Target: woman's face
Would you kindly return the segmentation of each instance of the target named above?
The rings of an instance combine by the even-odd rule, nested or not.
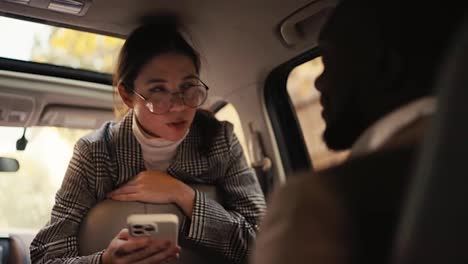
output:
[[[187,56],[175,53],[167,53],[152,58],[148,63],[143,66],[134,83],[134,91],[146,98],[151,97],[153,93],[164,91],[172,93],[180,91],[184,87],[198,81],[198,75],[193,61]],[[128,94],[119,86],[119,90],[122,98],[128,107],[133,108],[136,118],[140,125],[148,134],[169,140],[176,141],[182,138],[190,127],[196,112],[196,108],[192,108],[185,105],[181,99],[177,96],[172,98],[172,106],[163,114],[155,114],[150,111],[142,98],[135,94]]]

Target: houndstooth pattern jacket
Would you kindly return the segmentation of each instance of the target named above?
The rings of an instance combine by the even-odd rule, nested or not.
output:
[[[220,122],[198,111],[189,133],[179,146],[175,157],[167,172],[187,184],[214,184],[223,198],[223,205],[206,197],[202,192],[196,191],[192,219],[184,221],[181,227],[184,239],[216,254],[220,254],[230,263],[245,263],[255,239],[258,224],[266,209],[265,200],[257,179],[252,169],[248,167],[241,147],[233,131],[232,125],[227,122]],[[82,138],[76,143],[73,156],[70,162],[61,187],[57,193],[50,220],[37,234],[30,247],[32,263],[99,263],[103,251],[87,256],[78,256],[77,235],[81,221],[93,206],[104,199],[107,193],[124,184],[145,169],[141,148],[132,132],[132,114],[131,110],[120,123],[108,122],[94,132]]]

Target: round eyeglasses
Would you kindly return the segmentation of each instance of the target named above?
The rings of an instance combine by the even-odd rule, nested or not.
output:
[[[183,104],[187,106],[192,108],[196,108],[202,105],[206,101],[209,89],[207,85],[200,80],[199,83],[187,85],[181,88],[181,91],[176,92],[172,93],[165,90],[153,91],[146,97],[135,91],[132,92],[145,101],[145,105],[151,113],[158,114],[158,115],[167,113],[173,106],[177,100],[181,100]]]

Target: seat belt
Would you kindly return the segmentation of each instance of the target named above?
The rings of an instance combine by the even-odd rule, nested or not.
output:
[[[272,162],[270,158],[265,155],[265,150],[263,141],[260,132],[255,130],[251,121],[249,127],[250,139],[249,150],[251,157],[251,165],[254,169],[263,192],[266,199],[270,192],[273,185]]]

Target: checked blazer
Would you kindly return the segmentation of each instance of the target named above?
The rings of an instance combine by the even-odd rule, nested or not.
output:
[[[208,198],[201,191],[195,191],[195,199],[191,220],[185,219],[181,226],[181,245],[183,251],[184,243],[189,243],[209,252],[223,256],[227,263],[245,263],[255,240],[258,225],[266,209],[265,200],[254,172],[247,164],[242,148],[233,132],[232,124],[218,121],[212,116],[202,111],[198,111],[188,134],[178,147],[175,157],[167,171],[171,175],[187,184],[205,184],[214,185],[223,200],[222,204]],[[81,222],[91,208],[99,202],[105,199],[107,193],[124,184],[145,169],[141,148],[132,132],[132,119],[133,111],[129,111],[121,122],[106,122],[101,128],[82,138],[75,145],[73,156],[70,162],[61,187],[57,193],[49,222],[38,232],[30,247],[32,263],[99,263],[103,251],[87,256],[78,256],[77,236]]]

